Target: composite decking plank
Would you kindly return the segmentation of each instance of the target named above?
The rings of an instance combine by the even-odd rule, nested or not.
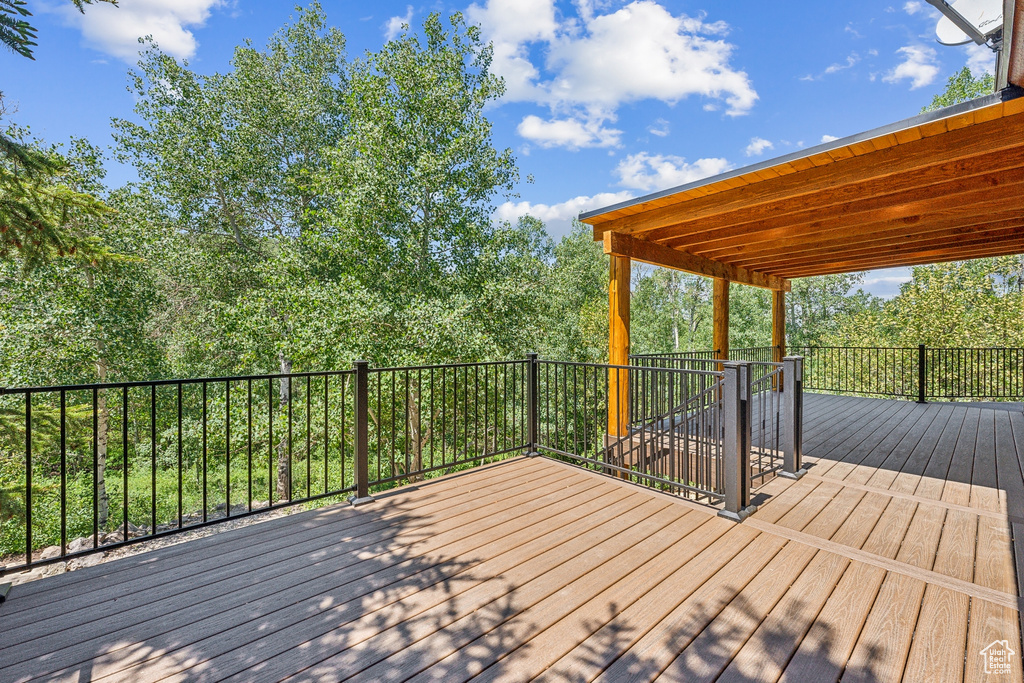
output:
[[[764,667],[766,663],[757,660],[756,654],[767,641],[772,641],[771,656],[773,661],[784,652],[779,640],[791,640],[797,648],[802,635],[796,621],[780,622],[780,609],[790,614],[795,604],[789,590],[804,591],[821,598],[822,605],[843,573],[845,565],[822,556],[817,557],[813,548],[799,544],[802,562],[794,558],[790,561],[801,569],[789,578],[779,576],[776,580],[774,599],[770,611],[762,612],[753,609],[748,612],[749,631],[745,632],[736,624],[727,622],[719,625],[739,649],[710,658],[701,653],[711,651],[710,644],[700,647],[696,641],[691,647],[697,646],[696,658],[690,657],[686,662],[688,648],[676,662],[681,669],[671,667],[664,673],[671,678],[702,680],[703,676],[712,674],[716,676],[728,666],[724,679],[740,676],[752,666]],[[796,508],[779,520],[779,524],[827,539],[836,535],[864,498],[864,492],[842,488],[835,496],[827,500],[822,495],[819,499],[820,508],[799,513]],[[784,599],[784,594],[790,602],[788,607],[778,607],[774,604]],[[843,539],[852,543],[858,540],[852,535]],[[748,588],[761,580],[763,574],[749,584]],[[714,630],[721,616],[708,627]],[[861,540],[867,537],[869,530],[861,532]],[[781,668],[786,663],[780,659],[776,665]],[[810,575],[801,574],[806,566]],[[786,632],[795,627],[797,631]]]
[[[905,677],[909,680],[962,681],[964,665],[963,649],[966,645],[970,598],[966,594],[943,587],[928,584],[924,594],[919,621],[922,626],[917,628],[907,661]],[[946,518],[933,570],[967,581],[973,581],[974,567],[973,562],[977,536],[978,516],[962,511],[950,511]]]
[[[816,430],[830,422],[830,417],[847,407],[854,405],[857,399],[851,396],[841,396],[804,392],[805,410],[805,425],[812,429]]]
[[[402,680],[437,662],[454,643],[463,643],[468,635],[478,636],[481,629],[490,629],[559,591],[574,580],[592,574],[599,577],[601,568],[614,559],[622,557],[683,514],[697,514],[670,504],[661,505],[652,500],[653,512],[630,526],[631,532],[610,537],[575,557],[566,557],[557,567],[524,582],[510,581],[503,587],[500,576],[483,584],[490,594],[484,603],[469,602],[454,609],[448,603],[442,606],[441,614],[418,615],[415,620],[378,637],[320,661],[296,677],[300,679],[318,679],[338,671],[345,671],[348,680]],[[391,646],[381,647],[382,639]]]
[[[786,666],[779,680],[783,683],[834,683],[842,675],[873,606],[886,573],[883,569],[858,562],[852,562],[829,597],[814,623]]]
[[[794,683],[806,681],[836,681],[843,674],[887,574],[887,570],[854,561],[844,574],[834,594],[829,597],[820,614],[821,626],[813,627],[783,672],[782,680]],[[881,494],[869,493],[831,540],[884,557],[896,558],[917,506],[910,501],[888,498]],[[853,678],[865,673],[859,665]],[[873,516],[870,529],[865,530]]]
[[[886,419],[865,433],[860,441],[837,448],[835,453],[818,459],[815,473],[821,476],[842,480],[857,468],[865,458],[869,457],[874,450],[891,441],[898,442],[904,431],[903,422],[919,417],[915,410],[915,404],[900,404],[899,410],[890,414]],[[863,433],[858,431],[859,436]]]
[[[900,680],[904,671],[915,628],[917,624],[926,584],[922,580],[890,571],[883,581],[875,602],[849,660],[847,670],[851,669],[866,680],[871,680],[868,676],[876,676],[878,681]],[[944,517],[945,510],[935,507],[922,511],[920,506],[912,504],[914,508],[913,519],[896,556],[897,561],[930,570],[934,564],[941,529],[928,528],[929,521],[934,526],[937,514],[939,525]],[[906,502],[894,498],[893,503]]]
[[[748,553],[741,553],[705,581],[670,612],[624,650],[593,679],[599,681],[653,681],[675,658],[743,589],[774,557],[775,552]]]
[[[219,678],[253,667],[260,669],[259,677],[265,677],[267,667],[280,665],[291,656],[304,652],[301,647],[315,634],[321,636],[344,629],[350,643],[360,642],[380,631],[472,590],[487,578],[505,570],[527,576],[533,568],[550,566],[552,545],[579,543],[581,550],[601,541],[600,535],[577,520],[540,535],[513,534],[509,539],[493,539],[488,543],[489,557],[482,551],[477,557],[450,560],[450,571],[436,573],[423,582],[400,581],[388,590],[377,591],[353,603],[316,596],[303,604],[263,619],[255,632],[245,621],[232,620],[224,632],[198,649],[189,660],[174,663],[176,669],[168,670],[166,663],[135,667],[131,677],[172,674],[183,680]],[[643,508],[655,509],[643,495],[612,501],[593,518],[614,526],[616,516]]]
[[[321,557],[307,563],[298,558],[290,574],[274,579],[272,593],[263,592],[258,600],[252,601],[251,589],[271,579],[261,567],[252,586],[236,585],[233,590],[210,597],[186,593],[180,598],[172,598],[140,615],[119,611],[88,624],[89,633],[100,631],[103,635],[78,643],[66,635],[61,638],[67,645],[56,656],[42,657],[31,646],[47,647],[42,640],[17,649],[18,662],[34,656],[41,659],[22,665],[38,671],[45,665],[49,671],[86,661],[90,654],[102,649],[107,659],[115,657],[109,643],[123,637],[130,643],[145,639],[146,646],[180,647],[212,633],[217,634],[231,627],[265,617],[268,611],[319,597],[354,581],[362,581],[353,587],[365,594],[379,590],[389,582],[404,579],[429,569],[415,558],[444,549],[449,553],[467,552],[486,542],[490,536],[520,525],[505,542],[542,533],[536,526],[550,520],[571,521],[575,508],[591,513],[627,495],[613,487],[588,486],[591,482],[581,482],[577,493],[568,495],[563,490],[520,503],[514,514],[490,514],[475,520],[454,518],[447,524],[438,524],[431,536],[413,538],[404,546],[388,549],[377,554],[363,553],[353,567]],[[0,669],[0,673],[16,676],[16,669]],[[451,561],[451,555],[434,558],[436,562]],[[117,657],[120,665],[136,663]],[[186,610],[180,609],[183,604],[193,606]]]
[[[856,424],[856,417],[872,414],[874,410],[870,404],[864,406],[852,401],[848,406],[837,405],[828,410],[823,411],[822,420],[815,428],[808,428],[805,423],[804,436],[804,449],[807,454],[814,454],[816,458],[818,454],[830,452],[841,440],[842,436],[841,432],[846,428]],[[835,419],[835,415],[844,415],[847,421],[837,426]]]
[[[188,541],[189,547],[178,544],[121,559],[116,562],[64,573],[39,581],[16,586],[11,590],[10,604],[5,605],[5,615],[9,616],[23,609],[33,609],[38,605],[62,598],[62,592],[73,590],[73,584],[88,580],[93,591],[105,586],[123,586],[135,577],[151,578],[162,563],[173,567],[193,562],[196,553],[219,555],[240,548],[251,547],[248,538],[258,536],[264,542],[294,534],[296,524],[303,522],[322,524],[327,520],[333,523],[342,523],[358,519],[364,512],[343,503],[315,510],[300,512],[233,530],[228,534],[221,533]],[[402,515],[411,510],[421,511],[431,505],[444,508],[461,499],[471,500],[479,487],[508,485],[514,482],[504,482],[502,466],[516,465],[513,479],[528,481],[532,471],[540,466],[526,458],[506,461],[443,477],[431,481],[432,486],[412,485],[381,494],[375,494],[378,500],[387,502],[388,515]]]
[[[829,418],[822,420],[816,431],[805,431],[805,443],[809,452],[812,448],[816,452],[827,452],[841,442],[843,430],[864,422],[871,422],[878,413],[886,410],[890,407],[882,402],[875,403],[871,401],[852,399],[848,405],[839,405],[833,406],[822,416]],[[842,422],[838,426],[835,421],[836,415],[842,415]]]
[[[536,678],[540,681],[591,681],[632,647],[653,628],[664,620],[686,600],[721,571],[737,571],[748,562],[772,557],[788,542],[768,534],[760,534],[739,524],[681,567],[672,575],[631,606],[615,614],[586,639]]]
[[[953,408],[946,406],[937,406],[934,411],[934,419],[911,450],[902,461],[897,457],[898,449],[890,457],[867,481],[868,485],[900,491],[912,492],[916,490],[918,481],[944,432],[947,424],[955,412]]]
[[[674,681],[686,681],[690,683],[715,681],[751,640],[763,636],[760,628],[789,590],[804,579],[805,570],[813,574],[814,568],[809,566],[819,551],[801,544],[789,543],[766,565],[668,666],[659,676],[659,680]],[[765,653],[758,644],[750,649],[758,650],[762,659]],[[778,637],[780,633],[776,632],[769,637]]]
[[[1015,416],[1024,418],[1024,413],[1012,413],[1008,411],[995,411],[995,459],[997,490],[999,496],[1000,510],[1018,518],[1024,518],[1024,479],[1021,469],[1014,437],[1012,421]]]
[[[810,498],[802,504],[797,506],[785,516],[778,520],[776,524],[826,538],[830,538],[850,515],[865,496],[865,492],[849,488],[839,488],[829,500],[821,500],[823,505],[818,506],[818,501]]]
[[[820,468],[819,473],[827,471],[835,462],[846,460],[856,448],[878,430],[888,425],[892,419],[906,409],[905,405],[895,402],[887,402],[870,413],[870,419],[865,420],[853,419],[841,414],[832,416],[831,429],[828,434],[820,443],[804,445],[806,452]],[[890,424],[898,424],[894,421]]]
[[[772,523],[781,523],[786,520],[785,524],[793,528],[802,528],[842,490],[841,486],[827,482],[802,479],[792,484],[785,491],[772,499],[755,513],[759,519]]]
[[[937,411],[926,408],[920,411],[920,418],[902,434],[901,438],[885,453],[882,448],[877,448],[860,462],[858,468],[845,477],[845,480],[867,485],[871,480],[876,478],[887,483],[882,488],[886,487],[891,480],[888,475],[894,477],[901,470],[902,466],[927,433],[937,416]]]
[[[966,408],[965,419],[960,431],[943,487],[941,499],[947,501],[967,506],[971,506],[971,480],[980,419],[981,411],[975,408]]]
[[[372,512],[369,506],[361,508],[359,515],[336,522],[329,517],[327,522],[308,521],[303,531],[265,539],[260,537],[260,544],[251,543],[247,535],[245,544],[225,552],[189,562],[180,561],[141,575],[136,570],[129,574],[114,567],[112,575],[123,580],[113,584],[107,577],[91,583],[87,593],[72,592],[60,596],[59,600],[43,600],[50,594],[41,593],[28,598],[35,608],[4,616],[9,631],[30,622],[42,627],[46,620],[63,620],[67,611],[84,608],[99,602],[121,599],[130,594],[138,604],[176,595],[184,586],[195,586],[197,581],[214,582],[241,570],[257,556],[261,558],[261,566],[279,560],[285,562],[309,549],[320,550],[320,536],[334,533],[335,542],[356,549],[366,540],[377,543],[388,537],[397,521],[403,521],[403,532],[414,533],[414,527],[425,527],[453,516],[485,509],[493,503],[501,505],[503,499],[518,492],[528,492],[535,487],[552,486],[555,490],[563,483],[559,473],[551,471],[538,476],[512,482],[506,487],[499,485],[481,490],[475,489],[462,497],[454,497],[450,502],[440,501],[409,517],[380,503],[370,504],[382,510]],[[12,644],[0,633],[0,649]]]
[[[943,488],[959,435],[967,415],[967,411],[962,408],[956,408],[944,426],[940,437],[936,444],[931,457],[925,466],[914,490],[908,492],[921,497],[941,500]]]
[[[804,443],[812,475],[797,481],[776,478],[756,490],[759,507],[747,524],[733,525],[713,516],[714,510],[604,475],[543,458],[518,458],[388,492],[366,508],[342,506],[297,514],[80,571],[75,578],[37,582],[13,597],[0,610],[0,642],[13,643],[0,652],[0,680],[177,680],[349,678],[354,675],[391,681],[418,674],[435,679],[538,680],[715,679],[810,681],[983,679],[981,648],[1004,638],[1020,653],[1019,574],[1024,565],[1016,544],[1024,536],[1023,413],[987,408],[806,395]],[[60,614],[47,604],[63,596],[80,607]],[[95,587],[95,603],[87,607],[82,597]],[[19,626],[7,635],[8,613]]]
[[[1005,511],[1000,500],[996,470],[996,411],[989,409],[982,409],[979,424],[979,430],[974,452],[974,466],[972,471],[971,488],[971,506],[995,512]]]
[[[851,561],[847,558],[820,550],[810,564],[788,588],[783,598],[771,611],[719,679],[722,683],[748,681],[753,670],[762,681],[774,681],[778,679],[803,640],[814,625],[822,609],[836,588]]]
[[[411,677],[408,681],[426,681],[465,682],[490,667],[496,673],[506,671],[520,676],[522,669],[504,659],[510,650],[526,649],[526,658],[541,670],[558,658],[552,653],[542,660],[540,651],[529,652],[529,644],[536,638],[558,638],[558,630],[549,633],[559,622],[574,621],[587,611],[587,606],[599,604],[604,612],[609,604],[628,606],[648,588],[669,574],[676,564],[672,551],[679,543],[686,543],[703,526],[713,521],[708,517],[693,513],[676,520],[623,555],[612,560],[595,572],[580,577],[560,590],[468,642],[445,642],[442,647],[452,651],[435,664]],[[463,640],[472,637],[472,631],[461,634]]]
[[[663,586],[699,555],[735,527],[719,518],[707,520],[698,531],[688,536],[685,544],[678,545],[659,556],[657,571],[644,571],[634,580],[624,578],[580,608],[574,610],[555,624],[530,638],[500,661],[500,666],[490,666],[472,680],[479,681],[533,681],[552,669],[555,663],[624,614],[629,618],[649,608],[649,597],[654,591],[662,603],[669,590]],[[635,623],[642,625],[647,619],[640,618]]]

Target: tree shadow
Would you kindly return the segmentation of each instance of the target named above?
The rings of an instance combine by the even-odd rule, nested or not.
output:
[[[604,568],[600,536],[616,522],[619,534],[630,534],[651,508],[622,501],[635,500],[624,492],[610,504],[607,496],[587,494],[600,481],[563,470],[542,474],[504,462],[505,475],[460,486],[451,483],[473,472],[383,495],[366,507],[337,506],[293,515],[30,584],[5,606],[0,642],[0,680],[18,681],[39,677],[55,680],[149,680],[172,676],[194,681],[232,680],[402,680],[414,676],[446,681],[499,678],[526,680],[540,674],[554,680],[585,681],[605,668],[616,679],[714,680],[723,671],[739,681],[765,680],[762,674],[807,657],[817,671],[831,668],[845,680],[877,681],[871,668],[852,670],[833,658],[833,626],[796,619],[804,605],[796,604],[792,618],[764,620],[742,593],[726,603],[696,601],[675,620],[652,623],[622,615],[629,605],[610,602],[595,619],[575,610],[594,593],[574,597],[570,579],[592,578]],[[636,648],[635,642],[653,627],[664,629],[656,647]],[[752,654],[748,668],[727,669],[739,649]],[[680,600],[663,581],[664,600]],[[557,624],[560,638],[544,637]],[[568,546],[583,535],[593,540]]]

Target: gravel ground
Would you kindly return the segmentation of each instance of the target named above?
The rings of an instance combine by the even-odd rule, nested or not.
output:
[[[204,537],[211,536],[302,511],[306,508],[301,504],[222,522],[193,530],[165,536],[77,558],[64,562],[59,562],[11,574],[0,576],[0,583],[8,583],[18,585],[90,566],[101,564],[122,558],[140,554]]]

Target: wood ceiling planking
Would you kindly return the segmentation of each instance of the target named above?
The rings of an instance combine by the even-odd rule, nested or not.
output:
[[[786,279],[819,274],[953,260],[1024,251],[1024,98],[1002,92],[1000,101],[903,128],[890,127],[882,133],[800,158],[783,158],[774,166],[763,166],[655,197],[584,218],[599,239],[608,231],[681,252],[684,257],[670,259],[670,252],[651,250],[678,263],[696,257],[743,270],[753,279],[765,275]]]

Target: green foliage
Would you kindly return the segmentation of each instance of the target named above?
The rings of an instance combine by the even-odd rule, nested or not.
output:
[[[931,103],[922,109],[922,113],[939,109],[975,99],[993,93],[995,89],[994,77],[990,74],[985,74],[980,77],[975,77],[968,66],[966,66],[949,78],[944,91],[934,97]]]
[[[45,147],[38,141],[29,139],[27,130],[12,126],[0,138],[0,262],[19,261],[22,268],[27,270],[61,257],[73,256],[80,261],[98,264],[109,259],[111,255],[97,238],[89,233],[90,223],[110,213],[111,209],[86,189],[78,169],[53,146]]]
[[[922,344],[933,347],[1024,347],[1024,333],[1019,322],[1024,318],[1024,260],[1020,255],[913,267],[911,281],[902,285],[899,295],[881,304],[839,321],[843,323],[827,336],[826,343],[879,346],[915,346]]]

